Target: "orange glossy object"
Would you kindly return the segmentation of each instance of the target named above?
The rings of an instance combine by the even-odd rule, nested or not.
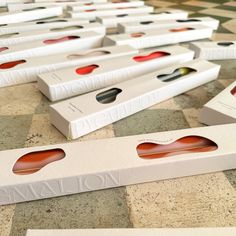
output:
[[[236,97],[236,86],[231,90],[231,94]]]
[[[76,69],[76,73],[80,75],[86,75],[92,73],[95,69],[99,67],[98,65],[93,64],[91,65],[90,65]]]
[[[1,47],[0,50],[0,52],[10,49],[7,47]]]
[[[43,43],[47,44],[51,44],[58,43],[70,40],[72,40],[80,38],[79,36],[65,36],[67,37],[63,37],[58,39],[51,39],[43,41]]]
[[[140,158],[147,159],[151,159],[162,158],[177,155],[188,153],[205,152],[213,151],[217,149],[218,147],[216,143],[206,138],[199,136],[188,136],[181,138],[169,144],[159,144],[148,142],[142,143],[138,145],[136,149],[138,154]]]
[[[0,69],[9,69],[14,67],[20,64],[22,64],[26,62],[26,60],[16,60],[18,61],[13,61],[5,63],[0,64]]]
[[[32,174],[38,171],[47,165],[53,162],[58,161],[64,158],[65,156],[65,152],[61,149],[50,149],[52,150],[47,150],[32,152],[24,155],[18,159],[13,167],[13,173],[17,174],[18,175],[25,175]]]
[[[144,56],[137,56],[133,57],[134,60],[138,62],[142,62],[151,60],[162,57],[170,55],[170,53],[168,53],[161,51],[156,51],[158,52],[154,52]]]
[[[136,32],[138,33],[133,33],[129,36],[136,38],[141,37],[145,35],[145,33],[141,32]]]
[[[175,29],[171,29],[170,31],[173,32],[181,32],[185,31],[194,30],[193,28],[179,28]]]

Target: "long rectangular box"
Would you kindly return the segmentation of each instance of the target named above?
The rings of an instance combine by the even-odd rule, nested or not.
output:
[[[38,8],[31,10],[27,11],[25,10],[12,12],[8,12],[0,13],[0,23],[3,24],[18,23],[22,22],[29,21],[46,18],[62,15],[63,11],[62,7],[51,6],[46,8],[47,7]]]
[[[17,23],[13,24],[7,24],[0,27],[0,35],[5,34],[21,32],[29,31],[34,30],[42,30],[54,28],[72,26],[78,24],[84,24],[89,23],[89,20],[83,19],[82,20],[65,18],[57,18],[59,19],[41,20],[33,22],[23,22],[20,24]]]
[[[137,77],[165,67],[171,65],[192,60],[194,55],[193,51],[187,49],[179,46],[174,46],[150,50],[137,54],[139,55],[122,57],[111,60],[107,60],[100,62],[93,61],[93,63],[80,66],[71,67],[66,69],[39,75],[38,84],[40,91],[46,95],[51,101],[55,101],[103,88],[119,82]]]
[[[5,181],[0,181],[0,205],[9,204],[66,195],[97,190],[166,179],[202,174],[236,168],[236,147],[234,141],[236,138],[236,124],[214,126],[180,130],[124,137],[82,142],[81,141],[54,145],[8,150],[0,152],[0,156],[2,163],[0,167],[0,178]]]
[[[200,113],[199,120],[201,122],[208,125],[222,124],[231,123],[235,123],[236,121],[236,82],[234,82],[211,100],[206,104],[205,104]]]
[[[137,78],[119,83],[105,89],[92,92],[51,105],[50,110],[51,123],[57,128],[69,139],[75,139],[119,120],[129,116],[153,105],[168,99],[192,89],[209,82],[217,78],[221,66],[202,60],[195,60],[189,62],[183,63],[150,73]]]
[[[4,87],[17,84],[26,83],[37,81],[37,75],[43,73],[55,71],[64,68],[72,66],[78,66],[82,64],[91,62],[114,58],[117,57],[137,54],[138,51],[129,46],[124,45],[126,46],[106,47],[87,50],[75,50],[69,53],[65,54],[60,54],[51,56],[43,57],[35,57],[24,60],[10,61],[11,62],[0,63],[0,76],[1,78],[0,83],[0,87]]]
[[[85,32],[78,34],[74,35],[69,34],[63,37],[51,37],[47,39],[28,43],[24,43],[10,46],[6,47],[0,47],[0,62],[12,61],[17,60],[25,60],[25,59],[37,56],[45,56],[53,54],[65,53],[69,51],[75,50],[86,49],[101,47],[103,42],[104,34],[99,34],[95,32]]]
[[[180,10],[172,9],[166,8],[168,9],[163,9],[155,10],[155,12],[140,14],[120,14],[112,16],[101,16],[96,18],[96,20],[104,25],[109,28],[118,27],[116,26],[120,23],[128,23],[132,22],[149,21],[163,20],[172,19],[186,19],[188,16],[188,12]]]
[[[102,9],[109,9],[118,8],[133,7],[144,6],[144,2],[143,1],[131,0],[128,0],[124,1],[111,2],[105,3],[99,3],[81,4],[76,5],[74,4],[68,5],[68,10],[75,11],[79,11],[92,10],[97,9],[95,10]]]
[[[185,28],[181,27],[173,28],[175,27],[168,27],[163,29],[153,30],[140,31],[133,33],[119,34],[107,36],[105,37],[103,45],[105,46],[118,45],[132,45],[133,48],[142,49],[152,47],[178,43],[182,42],[186,42],[201,39],[208,38],[212,37],[213,29],[205,26],[199,25],[195,25],[190,27]]]
[[[99,2],[104,3],[108,1],[106,0],[76,0],[76,2],[81,3],[88,3],[92,2],[96,3]],[[49,2],[54,3],[54,2],[58,2],[58,0],[34,0],[35,3]]]
[[[72,35],[76,35],[85,32],[91,31],[96,32],[100,34],[105,35],[106,31],[106,27],[101,24],[96,22],[94,23],[80,24],[76,24],[68,26],[62,27],[61,26],[57,27],[53,27],[49,29],[40,30],[38,31],[36,30],[24,32],[20,32],[1,35],[0,38],[0,47],[3,47],[17,44],[22,43],[30,42],[38,40],[42,40],[47,39],[52,37],[56,37],[58,38],[66,36],[69,34]]]
[[[68,12],[69,16],[73,18],[83,18],[91,20],[95,20],[97,18],[95,17],[104,16],[110,16],[127,14],[146,13],[154,12],[153,11],[154,8],[149,6],[143,6],[141,7],[129,7],[125,8],[107,9],[103,9],[91,11],[90,10],[80,11],[75,11]]]
[[[196,57],[199,58],[210,60],[221,60],[236,59],[236,41],[217,41],[215,42],[195,42],[190,44],[190,48],[196,52]]]
[[[236,227],[217,227],[215,228],[159,228],[143,229],[145,228],[140,229],[136,228],[124,229],[65,229],[35,230],[27,230],[27,236],[43,236],[41,235],[48,236],[125,236],[181,236],[236,236]]]
[[[161,20],[152,21],[148,21],[130,22],[118,24],[118,32],[121,33],[126,33],[139,32],[143,30],[153,30],[170,27],[191,27],[197,24],[200,24],[211,28],[214,30],[218,29],[219,22],[220,21],[210,17],[197,17],[195,18],[184,19],[172,20],[165,20],[159,21]]]

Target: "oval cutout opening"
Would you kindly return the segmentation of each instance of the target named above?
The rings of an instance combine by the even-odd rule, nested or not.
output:
[[[0,64],[0,69],[8,69],[13,68],[18,65],[21,64],[26,63],[26,60],[16,60],[18,61],[13,61]]]
[[[95,64],[93,64],[83,67],[81,67],[76,69],[76,73],[80,75],[84,75],[91,74],[95,69],[99,68],[99,66]]]
[[[3,27],[9,25],[7,24],[0,24],[0,27]]]
[[[67,37],[57,38],[59,39],[54,39],[44,40],[43,43],[46,44],[51,44],[58,43],[71,40],[78,39],[81,37],[77,36],[65,36]]]
[[[231,90],[231,94],[236,97],[236,86]]]
[[[26,9],[21,10],[23,11],[33,11],[37,10],[46,9],[46,7],[34,7],[36,8]]]
[[[179,20],[177,20],[175,21],[181,23],[190,22],[199,22],[202,20],[196,19],[183,19]]]
[[[153,15],[160,14],[171,14],[171,12],[165,11],[161,12],[150,12],[149,14]]]
[[[229,47],[230,46],[235,44],[232,42],[218,42],[217,45],[225,47]]]
[[[167,56],[168,56],[171,54],[163,51],[156,51],[158,52],[154,52],[147,55],[141,56],[136,56],[132,58],[137,62],[142,62],[151,60],[162,57]]]
[[[161,144],[150,142],[145,142],[138,145],[136,149],[137,152],[139,157],[143,159],[155,159],[173,156],[189,153],[195,153],[208,152],[213,151],[218,149],[218,145],[214,142],[204,137],[198,136],[185,136],[169,144]]]
[[[181,28],[171,29],[168,31],[173,32],[182,32],[187,31],[194,30],[194,28],[187,27],[185,28]]]
[[[61,149],[57,148],[59,149],[54,149],[39,151],[31,152],[24,155],[19,158],[14,165],[12,170],[14,174],[21,175],[28,175],[37,172],[49,164],[56,161],[62,160],[66,156],[65,152]]]
[[[0,52],[2,52],[9,49],[8,47],[1,47],[0,50]]]
[[[121,17],[119,18],[124,17],[128,16],[128,14],[119,14],[121,15],[116,15],[116,17]]]
[[[114,88],[107,90],[96,95],[96,99],[99,103],[104,104],[106,104],[111,103],[115,101],[118,95],[119,94],[123,91],[122,90],[118,88]]]
[[[68,26],[66,27],[58,28],[54,28],[50,29],[50,31],[55,32],[66,31],[71,30],[75,30],[85,28],[82,26]]]
[[[53,20],[51,21],[39,21],[35,23],[38,24],[43,24],[52,23],[63,22],[67,22],[67,20]]]
[[[9,38],[16,35],[19,35],[19,32],[14,32],[16,33],[12,33],[0,35],[0,38]]]
[[[148,25],[153,23],[153,21],[142,21],[144,22],[140,22],[140,24],[144,25]]]
[[[72,60],[74,60],[87,57],[92,57],[106,55],[111,53],[108,51],[90,51],[92,52],[88,52],[83,54],[72,54],[67,56],[67,59]]]
[[[132,33],[130,36],[134,38],[138,38],[143,36],[146,34],[143,32],[134,32],[136,33]]]
[[[172,73],[168,74],[158,75],[157,78],[163,82],[170,82],[172,81],[180,78],[194,72],[196,72],[198,71],[189,67],[183,67],[175,69]]]

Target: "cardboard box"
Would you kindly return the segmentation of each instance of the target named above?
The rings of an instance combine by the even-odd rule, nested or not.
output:
[[[34,30],[42,30],[54,28],[72,26],[78,24],[84,24],[89,23],[89,21],[85,19],[80,20],[76,19],[62,18],[57,18],[59,19],[47,20],[41,20],[33,22],[24,22],[20,24],[14,23],[16,24],[8,24],[5,26],[1,26],[0,29],[0,34],[7,34],[11,33],[24,32]]]
[[[212,37],[213,29],[205,26],[199,25],[195,25],[190,27],[170,27],[162,29],[140,31],[135,33],[119,34],[114,35],[106,36],[103,43],[104,46],[119,45],[132,45],[133,48],[142,49],[152,47],[178,43],[182,42],[186,42],[201,39],[208,38]]]
[[[189,62],[183,63],[150,73],[137,78],[119,83],[105,89],[96,91],[73,98],[51,105],[50,108],[51,123],[57,128],[69,139],[75,139],[124,118],[136,113],[153,105],[178,95],[192,89],[216,79],[220,70],[220,66],[203,60],[195,60]]]
[[[132,0],[129,0],[125,1],[110,2],[106,3],[99,3],[81,4],[76,5],[74,4],[68,4],[68,10],[75,11],[81,11],[90,10],[97,9],[95,10],[102,9],[109,9],[118,8],[133,7],[144,6],[144,2],[142,1]]]
[[[186,19],[188,16],[188,12],[180,10],[172,9],[166,8],[168,9],[163,9],[155,10],[155,12],[139,14],[119,14],[112,16],[101,16],[96,18],[98,22],[102,23],[104,25],[109,28],[118,27],[116,26],[120,23],[128,23],[132,22],[149,21],[163,20],[172,19]]]
[[[198,42],[192,43],[190,44],[190,48],[196,52],[196,56],[197,58],[201,58],[209,60],[221,60],[236,59],[236,41],[217,41],[215,42]]]
[[[153,30],[170,27],[191,27],[197,24],[200,24],[211,28],[214,30],[218,29],[219,21],[214,19],[215,18],[207,17],[198,17],[194,18],[185,19],[171,20],[165,20],[159,21],[161,20],[151,21],[130,22],[118,24],[118,32],[121,33],[126,33],[139,32],[143,30]]]
[[[234,82],[211,100],[206,104],[204,106],[200,113],[199,120],[202,123],[209,125],[222,124],[231,123],[235,123],[236,121],[236,82]]]
[[[26,83],[37,81],[37,74],[55,71],[64,68],[72,66],[78,66],[84,63],[94,62],[94,60],[98,61],[126,55],[133,55],[139,52],[129,46],[118,46],[116,47],[106,47],[94,49],[86,50],[81,50],[73,51],[70,53],[44,57],[38,57],[30,58],[26,60],[19,60],[11,62],[0,63],[0,76],[1,78],[0,83],[0,87],[4,87],[17,84]]]
[[[51,6],[53,7],[48,7],[36,8],[31,10],[27,10],[11,12],[10,13],[8,12],[0,13],[0,20],[1,24],[4,24],[17,23],[29,21],[46,18],[62,15],[63,11],[62,7],[57,7]]]
[[[81,65],[82,66],[71,67],[66,69],[39,75],[38,84],[40,91],[46,95],[51,101],[55,101],[103,88],[125,80],[132,79],[142,75],[165,67],[171,65],[192,60],[194,55],[193,51],[187,49],[179,46],[178,46],[155,49],[140,53],[134,56],[133,55],[100,62],[93,61],[93,63]],[[84,73],[85,68],[91,68],[88,73]]]
[[[62,2],[37,2],[25,4],[19,3],[11,3],[7,5],[8,11],[11,12],[25,9],[29,9],[37,7],[42,7],[55,6],[59,6],[66,10],[68,5],[75,5],[79,4],[78,2],[70,1],[66,1]],[[90,1],[87,1],[87,5],[89,2]],[[82,4],[86,4],[86,1],[85,3]]]
[[[236,227],[223,227],[221,228],[164,228],[156,229],[158,228],[144,229],[145,228],[140,229],[136,228],[128,229],[61,229],[55,230],[57,229],[43,230],[27,230],[27,236],[43,236],[41,235],[48,236],[125,236],[123,235],[130,236],[144,236],[142,235],[149,236],[236,236]]]
[[[124,8],[108,9],[104,9],[91,11],[89,10],[74,12],[75,11],[68,12],[69,17],[76,18],[83,18],[91,20],[95,20],[97,18],[95,17],[104,16],[110,16],[126,14],[146,13],[148,13],[153,12],[154,8],[149,6],[143,6],[141,7],[130,7]]]
[[[232,140],[236,140],[236,124],[214,126],[180,130],[108,139],[69,143],[37,147],[8,150],[0,152],[0,156],[2,163],[0,170],[0,177],[5,180],[0,182],[0,205],[9,204],[72,194],[128,185],[160,180],[195,175],[202,174],[236,168],[236,148],[235,144]]]
[[[64,53],[74,50],[88,49],[93,48],[101,47],[103,40],[104,36],[103,34],[99,34],[95,32],[85,32],[78,34],[74,35],[68,34],[68,36],[60,37],[51,37],[47,39],[28,43],[24,43],[15,45],[12,45],[8,47],[0,47],[0,62],[4,62],[18,60],[24,60],[33,57],[48,56],[48,55]]]
[[[96,32],[100,34],[105,35],[106,31],[106,27],[101,24],[96,22],[97,23],[78,24],[62,27],[53,27],[49,29],[28,31],[26,32],[21,32],[6,34],[0,36],[0,47],[3,47],[17,44],[22,43],[30,42],[38,40],[42,40],[53,37],[63,37],[68,35],[68,34],[72,35],[76,35],[81,33],[83,32],[87,32],[91,31]]]

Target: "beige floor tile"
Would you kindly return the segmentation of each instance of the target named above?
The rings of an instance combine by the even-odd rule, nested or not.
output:
[[[236,193],[222,172],[210,174],[195,176],[177,179],[162,181],[127,187],[127,200],[130,211],[131,219],[134,227],[199,227],[232,226],[236,225]]]
[[[33,114],[35,110],[36,106],[37,107],[41,100],[41,95],[37,88],[36,83],[31,83],[22,85],[3,88],[0,88],[0,114],[3,115],[18,115]]]
[[[146,1],[146,4],[151,5],[155,7],[168,7],[174,5],[176,5],[176,3],[165,1],[158,1],[154,0],[153,0]]]
[[[211,39],[214,41],[221,41],[225,40],[229,41],[236,40],[236,34],[219,33],[218,33],[214,33]]]
[[[236,33],[236,19],[232,19],[232,20],[226,22],[222,24],[223,27],[234,33]],[[235,13],[236,15],[236,12]]]
[[[8,236],[10,232],[12,223],[12,218],[14,214],[15,204],[11,205],[3,206],[0,206],[0,223],[1,221],[0,228],[0,235],[3,236]]]
[[[199,13],[208,15],[212,15],[225,17],[232,18],[236,18],[236,15],[234,11],[230,11],[221,9],[205,9],[201,11],[199,11]]]
[[[198,118],[200,110],[201,109],[184,109],[183,112],[185,116],[185,118],[189,124],[191,128],[192,127],[197,127],[204,126],[204,125],[198,122]]]
[[[236,7],[236,1],[229,1],[231,2],[227,2],[222,5],[224,5]]]
[[[181,4],[185,5],[194,6],[201,7],[210,8],[218,6],[219,4],[214,3],[210,2],[198,1],[188,1]]]

